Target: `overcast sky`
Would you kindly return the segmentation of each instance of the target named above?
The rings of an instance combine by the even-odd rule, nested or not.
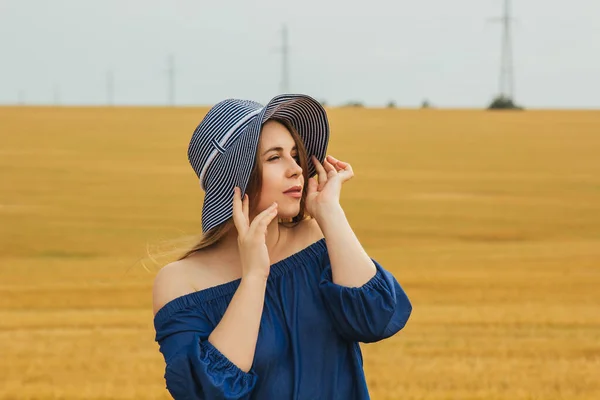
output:
[[[53,104],[107,104],[107,71],[114,71],[114,103],[159,105],[168,103],[167,59],[171,52],[175,58],[176,105],[212,104],[226,97],[239,97],[265,102],[281,90],[281,25],[288,24],[290,56],[290,91],[309,94],[332,105],[354,100],[373,106],[385,105],[391,99],[401,106],[418,106],[425,97],[436,107],[484,107],[498,90],[500,63],[501,25],[489,20],[502,14],[503,0],[293,0],[101,0],[0,0],[0,103]],[[515,78],[515,95],[517,102],[531,108],[600,108],[600,0],[512,0]]]

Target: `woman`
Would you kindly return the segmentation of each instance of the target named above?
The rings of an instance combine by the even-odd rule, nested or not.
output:
[[[365,252],[352,230],[339,203],[342,184],[354,176],[351,166],[330,156],[325,157],[329,136],[329,127],[325,111],[317,101],[306,95],[282,95],[274,98],[266,106],[250,101],[230,99],[220,102],[210,110],[194,132],[188,150],[188,158],[205,192],[202,216],[203,240],[180,259],[162,268],[156,276],[153,289],[155,335],[166,363],[165,376],[167,389],[175,399],[369,399],[359,342],[375,342],[391,336],[404,327],[412,310],[409,300],[395,278]]]

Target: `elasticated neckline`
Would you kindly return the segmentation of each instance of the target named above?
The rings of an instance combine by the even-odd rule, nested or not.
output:
[[[154,318],[154,325],[158,326],[165,322],[174,313],[180,310],[191,307],[200,303],[209,301],[222,296],[232,295],[239,286],[241,279],[231,281],[208,288],[186,294],[169,301],[157,312]],[[284,274],[289,270],[307,265],[316,258],[321,256],[327,249],[324,237],[299,251],[271,265],[267,283]]]

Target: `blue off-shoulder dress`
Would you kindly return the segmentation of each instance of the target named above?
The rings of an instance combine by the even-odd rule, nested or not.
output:
[[[376,275],[360,288],[344,287],[333,283],[329,256],[324,238],[272,265],[267,283],[263,310],[252,369],[248,372],[243,372],[206,339],[222,318],[240,282],[236,280],[179,297],[169,302],[158,311],[154,318],[156,338],[166,363],[165,374],[166,388],[175,399],[218,399],[305,400],[328,399],[358,400],[369,399],[359,342],[375,342],[391,336],[404,327],[411,313],[411,303],[396,279],[377,262],[371,258],[377,269]]]

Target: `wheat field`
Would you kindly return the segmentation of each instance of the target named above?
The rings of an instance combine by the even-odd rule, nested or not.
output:
[[[481,110],[424,110],[329,108],[332,131],[329,153],[352,164],[356,177],[344,186],[341,202],[354,229],[369,254],[394,273],[413,303],[413,314],[404,330],[388,340],[363,346],[366,373],[372,399],[600,399],[600,129],[600,111],[559,111],[489,112]],[[151,282],[157,270],[192,242],[199,232],[202,193],[187,160],[187,143],[207,108],[94,108],[0,107],[0,399],[169,399],[163,380],[164,363],[154,340],[151,305]]]

